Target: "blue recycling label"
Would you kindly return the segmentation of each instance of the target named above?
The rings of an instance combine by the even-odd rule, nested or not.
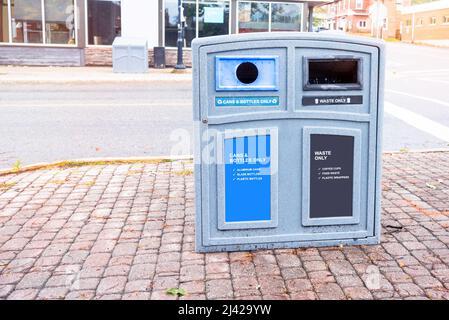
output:
[[[225,222],[258,221],[271,219],[271,166],[270,135],[259,135],[255,136],[248,136],[225,139],[224,149],[225,153]]]
[[[245,97],[215,97],[215,106],[218,107],[272,107],[279,106],[279,96],[247,96]]]

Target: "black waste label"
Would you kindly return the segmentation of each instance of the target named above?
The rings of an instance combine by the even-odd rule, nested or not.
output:
[[[354,95],[352,96],[307,96],[302,98],[302,102],[303,106],[324,105],[344,105],[363,104],[363,96],[359,95]]]
[[[354,159],[354,136],[329,135],[323,134],[311,134],[310,162],[310,218],[348,217],[353,215],[353,181]]]

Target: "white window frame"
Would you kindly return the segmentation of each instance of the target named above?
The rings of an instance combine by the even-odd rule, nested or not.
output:
[[[281,2],[265,1],[243,0],[238,0],[236,3],[236,27],[236,34],[239,34],[239,22],[238,17],[239,13],[238,11],[239,5],[241,2],[250,3],[268,3],[269,7],[268,18],[268,31],[266,32],[272,32],[271,28],[272,28],[271,18],[272,8],[272,4],[294,4],[299,6],[300,8],[301,15],[300,28],[300,32],[303,32],[304,16],[304,5],[303,3],[291,2]]]
[[[173,47],[165,46],[165,6],[166,0],[162,1],[162,22],[161,20],[162,26],[161,24],[162,32],[162,46],[166,47],[167,48],[175,48],[177,47]],[[199,21],[198,17],[199,13],[199,4],[200,0],[195,0],[196,10],[196,16],[195,35],[195,39],[198,38],[199,32]],[[227,34],[231,34],[231,29],[232,23],[231,25],[232,5],[233,0],[226,0],[229,4],[229,16],[228,27],[229,33]],[[191,48],[189,47],[183,47],[183,50],[191,50]]]
[[[367,29],[367,20],[359,20],[357,25],[359,29]],[[364,24],[364,26],[361,25],[362,21]]]
[[[74,18],[75,40],[75,44],[57,44],[47,43],[46,35],[45,7],[45,0],[41,0],[41,9],[42,37],[42,43],[25,43],[13,42],[12,31],[12,24],[11,19],[12,15],[11,4],[11,0],[7,0],[8,16],[8,42],[0,42],[0,46],[16,46],[39,47],[53,47],[74,48],[78,47],[78,26],[79,20],[78,11],[77,0],[73,0],[74,12],[73,10]]]
[[[364,0],[356,0],[355,5],[355,9],[359,10],[363,9],[364,5]]]
[[[12,30],[11,13],[12,15],[11,6],[11,1],[9,0],[7,0],[8,14],[8,27],[9,39],[8,44],[13,43],[12,38]]]

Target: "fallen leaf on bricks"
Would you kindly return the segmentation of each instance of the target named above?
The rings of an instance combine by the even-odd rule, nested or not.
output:
[[[434,191],[437,187],[429,183],[426,183],[426,185],[427,187],[433,189]]]

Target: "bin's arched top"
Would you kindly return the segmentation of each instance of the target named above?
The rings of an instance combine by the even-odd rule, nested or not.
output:
[[[358,36],[349,35],[338,33],[327,32],[323,33],[299,32],[266,32],[262,33],[250,33],[215,36],[209,37],[197,38],[192,41],[192,49],[194,50],[202,46],[221,44],[254,41],[263,41],[284,40],[288,41],[299,40],[309,40],[328,41],[366,45],[377,47],[384,47],[384,42],[383,40]]]

